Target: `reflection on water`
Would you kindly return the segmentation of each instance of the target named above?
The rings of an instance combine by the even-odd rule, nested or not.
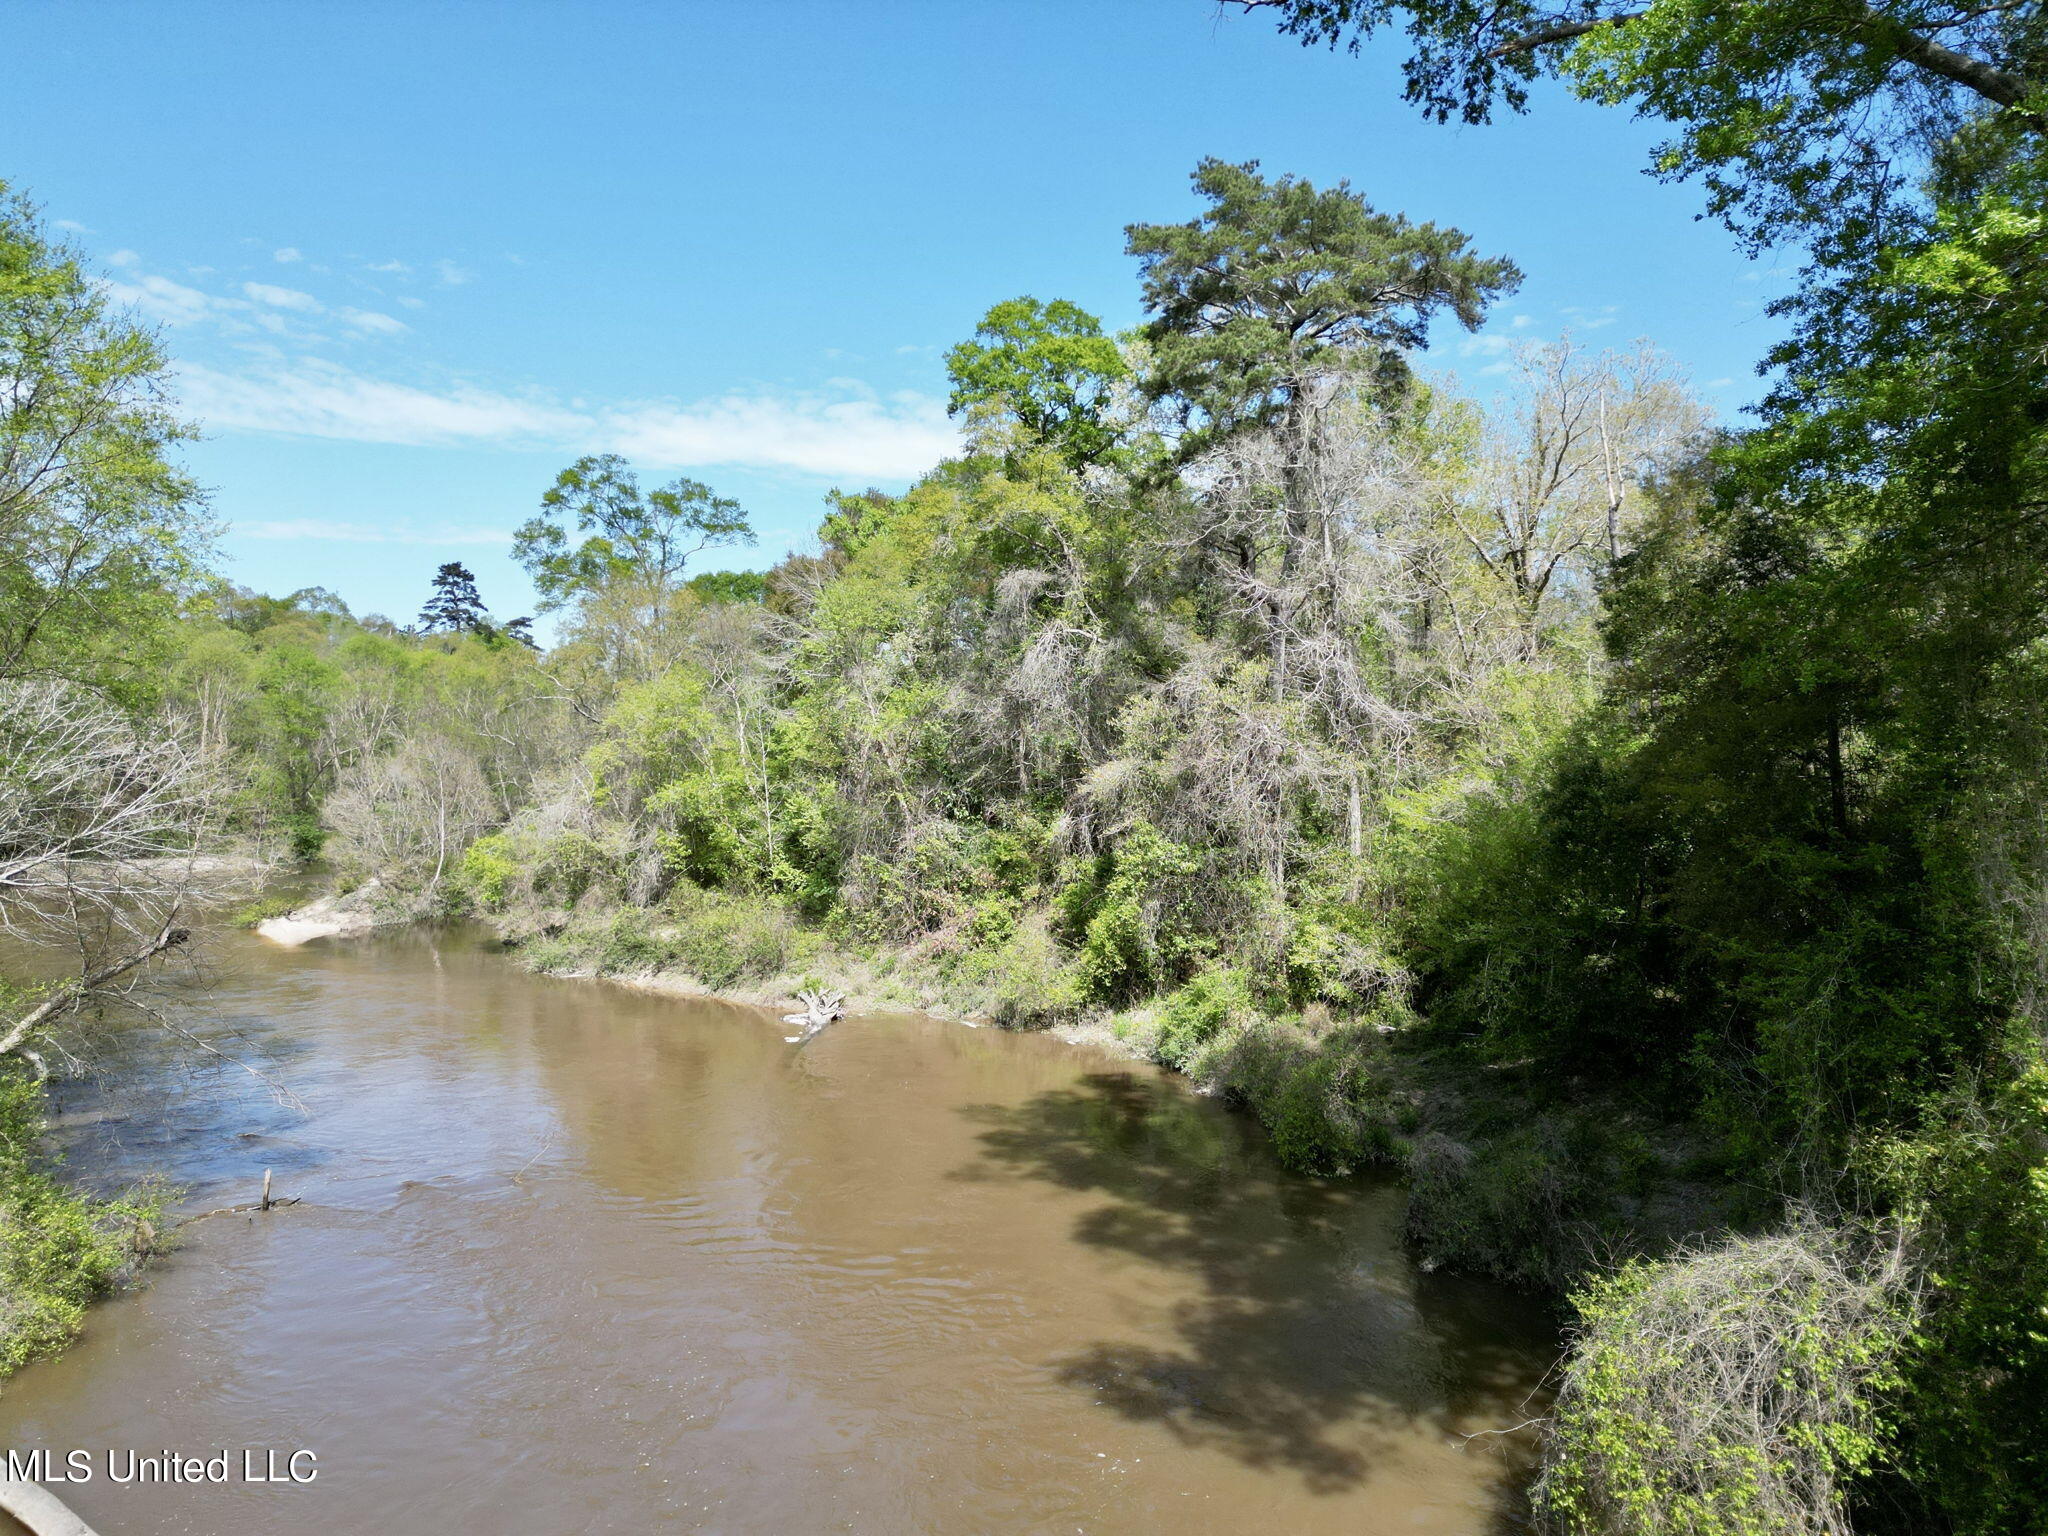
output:
[[[1414,1274],[1399,1245],[1400,1192],[1385,1182],[1316,1183],[1279,1173],[1246,1123],[1158,1075],[1038,1038],[896,1016],[851,1019],[798,1053],[766,1014],[530,976],[459,932],[278,952],[253,939],[229,940],[215,1000],[230,1046],[291,1086],[307,1107],[295,1113],[238,1070],[167,1063],[143,1038],[64,1102],[75,1168],[107,1182],[169,1166],[200,1209],[250,1198],[266,1166],[303,1206],[202,1222],[149,1286],[101,1309],[71,1354],[23,1373],[0,1399],[12,1446],[315,1450],[321,1478],[309,1486],[71,1487],[65,1495],[104,1532],[985,1532],[1486,1532],[1513,1527],[1520,1438],[1463,1436],[1521,1421],[1551,1340],[1527,1305],[1492,1287]],[[154,1101],[121,1118],[101,1094],[152,1082]]]

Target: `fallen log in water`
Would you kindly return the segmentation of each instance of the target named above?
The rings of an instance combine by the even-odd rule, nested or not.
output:
[[[96,1536],[95,1532],[55,1495],[36,1483],[11,1479],[0,1479],[0,1508],[36,1536]]]
[[[807,989],[798,993],[798,1002],[803,1005],[803,1012],[784,1015],[784,1022],[804,1027],[799,1035],[785,1037],[786,1043],[807,1043],[829,1025],[845,1015],[845,994],[839,991],[823,992]]]

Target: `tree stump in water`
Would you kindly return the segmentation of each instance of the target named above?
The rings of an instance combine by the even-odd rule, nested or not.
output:
[[[823,992],[807,988],[798,994],[798,1002],[803,1005],[803,1012],[784,1015],[784,1022],[802,1026],[802,1031],[797,1035],[785,1037],[786,1043],[807,1043],[829,1025],[845,1015],[844,993],[839,991]]]

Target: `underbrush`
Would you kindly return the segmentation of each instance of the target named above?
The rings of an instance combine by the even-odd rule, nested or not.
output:
[[[680,886],[663,909],[623,908],[571,915],[524,946],[527,964],[539,971],[591,970],[604,975],[641,975],[679,971],[711,990],[727,989],[797,972],[823,947],[821,938],[801,926],[787,909],[769,898]]]
[[[1615,1536],[1652,1531],[1686,1536],[1850,1536],[1850,1487],[1885,1451],[1884,1396],[1900,1384],[1898,1363],[1920,1317],[1920,1285],[1903,1235],[1860,1232],[1797,1214],[1777,1231],[1683,1249],[1659,1263],[1630,1263],[1589,1283],[1578,1295],[1579,1322],[1557,1400],[1548,1465],[1535,1497],[1550,1529],[1572,1536]]]
[[[169,1191],[160,1184],[145,1184],[115,1199],[100,1199],[70,1188],[52,1177],[37,1147],[42,1128],[42,1091],[25,1080],[0,1081],[0,1375],[10,1374],[33,1359],[55,1352],[80,1332],[88,1304],[111,1291],[151,1254]]]

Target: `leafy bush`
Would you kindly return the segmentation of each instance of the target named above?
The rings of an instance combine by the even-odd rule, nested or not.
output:
[[[153,1247],[151,1236],[170,1191],[150,1183],[112,1200],[97,1199],[60,1185],[38,1162],[35,1143],[41,1129],[41,1089],[18,1079],[0,1084],[0,1375],[67,1343],[79,1331],[87,1304],[113,1288]]]
[[[1076,871],[1055,902],[1069,937],[1078,934],[1082,976],[1091,996],[1106,1002],[1124,1001],[1179,982],[1215,947],[1214,937],[1203,931],[1196,894],[1203,863],[1194,851],[1163,836],[1148,823],[1139,822],[1110,850]]]
[[[972,951],[955,964],[953,978],[980,995],[978,1004],[998,1022],[1012,1028],[1040,1028],[1070,1017],[1079,1010],[1083,992],[1076,970],[1055,941],[1043,914],[1031,914],[1015,924],[1007,935],[994,945]]]
[[[562,906],[574,906],[585,894],[617,870],[617,852],[583,831],[571,829],[558,832],[541,844],[534,854],[530,880],[536,895]]]
[[[259,897],[237,908],[227,919],[232,926],[245,929],[253,928],[265,920],[286,915],[299,904],[298,898],[288,895],[277,894]]]
[[[681,886],[670,902],[675,924],[666,935],[667,954],[709,988],[725,988],[786,973],[806,960],[815,946],[785,907],[770,898],[734,892],[707,891]]]
[[[1233,1024],[1247,1022],[1259,1014],[1246,977],[1241,970],[1230,968],[1202,972],[1159,1004],[1159,1025],[1151,1051],[1157,1061],[1176,1069],[1185,1069],[1191,1057]]]
[[[1920,1299],[1906,1243],[1899,1235],[1876,1238],[1800,1218],[1776,1233],[1693,1248],[1661,1263],[1632,1263],[1589,1284],[1579,1296],[1576,1338],[1563,1378],[1537,1502],[1553,1527],[1571,1536],[1850,1536],[1847,1486],[1885,1452],[1880,1397],[1898,1384],[1897,1358],[1916,1321]]]
[[[674,957],[674,947],[649,928],[647,915],[637,910],[624,910],[613,914],[592,936],[591,955],[596,968],[606,974],[626,975],[660,970]]]
[[[480,838],[467,848],[458,864],[456,877],[459,890],[477,909],[488,912],[503,909],[521,869],[514,856],[511,839],[501,831]]]

